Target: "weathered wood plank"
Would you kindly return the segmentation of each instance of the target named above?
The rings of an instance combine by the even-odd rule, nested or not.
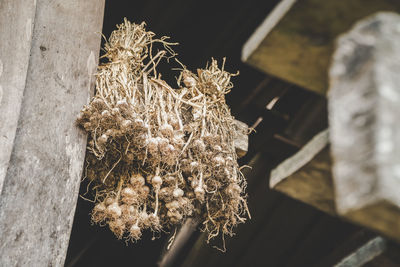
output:
[[[36,1],[12,0],[3,0],[0,4],[0,35],[1,39],[0,54],[0,149],[0,191],[1,193],[4,180],[8,166],[14,141],[26,78],[29,60],[29,55],[31,48],[32,32],[36,7]]]
[[[244,156],[248,151],[248,127],[246,123],[236,120],[235,121],[235,126],[236,130],[235,135],[234,144],[238,158],[240,158]]]
[[[400,11],[400,2],[393,0],[349,0],[345,1],[329,0],[304,0],[300,1],[292,0],[282,0],[272,12],[256,30],[243,47],[242,56],[243,61],[267,73],[288,81],[325,96],[328,85],[328,71],[335,40],[338,35],[348,30],[358,20],[377,11],[386,10]]]
[[[333,189],[331,171],[331,162],[329,152],[329,132],[326,130],[317,135],[298,152],[294,155],[283,162],[279,165],[271,172],[270,181],[270,187],[281,192],[331,214],[335,214]]]
[[[379,258],[388,258],[389,251],[395,249],[388,240],[376,234],[365,229],[360,229],[347,236],[345,240],[333,248],[328,255],[322,258],[315,266],[329,266],[344,267],[363,266],[366,264],[372,264]]]
[[[25,87],[11,156],[0,197],[0,266],[62,266],[65,258],[78,193],[85,150],[86,137],[75,125],[75,119],[81,108],[88,101],[93,88],[93,77],[100,46],[100,34],[103,18],[104,0],[75,0],[67,1],[57,0],[51,1],[37,0],[34,26],[25,86],[20,81],[17,85]],[[3,28],[11,28],[14,34],[19,34],[8,22],[0,25],[3,43],[9,33]],[[14,55],[12,45],[19,46],[17,40],[11,39],[11,43],[0,50],[9,48],[8,57]],[[28,31],[23,28],[24,38],[28,37]],[[4,63],[4,71],[11,67]],[[10,11],[11,15],[20,9]],[[27,64],[27,61],[16,66]],[[9,11],[1,9],[1,13]],[[14,64],[11,60],[6,64]],[[29,55],[25,50],[24,56]]]
[[[400,107],[400,16],[394,13],[377,13],[357,23],[354,28],[339,39],[338,44],[330,71],[331,84],[328,96],[329,110],[329,118],[331,130],[330,138],[334,163],[333,172],[336,196],[336,202],[338,213],[356,222],[379,231],[400,241],[400,125],[399,121]]]
[[[334,266],[336,267],[357,267],[362,266],[368,262],[373,260],[380,255],[383,254],[386,249],[386,240],[383,238],[378,236],[370,240],[344,258]]]

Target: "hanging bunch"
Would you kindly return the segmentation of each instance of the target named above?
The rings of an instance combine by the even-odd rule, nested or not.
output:
[[[210,238],[220,235],[232,235],[234,227],[239,223],[245,222],[248,212],[244,190],[246,183],[238,165],[234,145],[234,120],[225,101],[225,96],[232,87],[230,80],[232,74],[224,71],[224,62],[220,68],[214,59],[206,69],[199,69],[195,74],[184,68],[178,80],[179,89],[172,89],[156,72],[157,63],[169,53],[174,55],[167,38],[154,39],[154,33],[145,30],[145,24],[136,25],[125,20],[111,35],[105,47],[105,56],[109,62],[99,66],[96,76],[96,93],[90,104],[84,107],[79,115],[78,122],[89,134],[86,175],[90,182],[95,193],[95,205],[92,212],[92,221],[109,227],[119,239],[125,237],[134,241],[140,239],[143,231],[149,229],[156,232],[179,225],[188,217],[194,217],[201,221]],[[152,48],[155,43],[163,44],[164,49],[153,55]]]

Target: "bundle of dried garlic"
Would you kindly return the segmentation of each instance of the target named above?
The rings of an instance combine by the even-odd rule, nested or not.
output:
[[[144,23],[138,25],[125,20],[112,34],[105,46],[105,56],[109,61],[99,66],[96,76],[96,94],[89,104],[82,109],[77,123],[89,133],[86,176],[90,180],[95,193],[95,206],[92,213],[92,221],[96,223],[107,224],[118,238],[124,237],[134,241],[140,239],[144,230],[158,231],[170,228],[181,223],[189,216],[194,217],[201,221],[210,238],[220,235],[233,235],[233,227],[245,221],[248,212],[244,190],[246,182],[238,166],[233,140],[234,130],[233,118],[225,101],[225,95],[232,87],[230,79],[233,74],[226,72],[223,64],[221,69],[213,58],[210,67],[197,70],[197,75],[184,68],[178,80],[179,89],[173,89],[157,75],[156,68],[159,61],[169,53],[174,55],[167,38],[153,39],[154,33],[146,31]],[[152,45],[160,42],[165,49],[152,56]]]

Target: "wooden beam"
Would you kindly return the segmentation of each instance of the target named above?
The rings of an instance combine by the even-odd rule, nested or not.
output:
[[[242,60],[247,63],[262,71],[325,96],[328,85],[328,71],[335,40],[338,35],[348,30],[358,20],[377,11],[386,10],[400,11],[400,2],[391,0],[300,0],[282,0],[257,29],[245,44],[242,51]]]
[[[17,129],[12,144],[12,151],[9,162],[1,167],[7,166],[0,196],[0,266],[63,266],[77,199],[86,146],[86,135],[75,126],[76,117],[83,105],[87,103],[93,90],[94,80],[93,74],[96,69],[100,45],[103,18],[104,0],[62,0],[12,1],[5,0],[0,3],[0,35],[2,42],[0,50],[3,74],[0,81],[4,93],[2,98],[7,99],[6,106],[1,105],[0,110],[7,109],[7,113],[17,112],[9,120],[18,119]],[[8,157],[2,147],[0,151],[2,160]],[[4,94],[12,93],[14,89],[19,90],[12,96]],[[4,77],[5,74],[11,74],[11,77]],[[35,18],[32,31],[33,18]],[[4,122],[1,114],[0,119]]]
[[[190,218],[183,223],[183,224],[177,233],[175,238],[173,242],[170,247],[167,247],[171,244],[168,244],[163,253],[157,266],[164,267],[170,267],[175,266],[176,262],[181,255],[184,248],[187,244],[199,226],[198,222]],[[205,243],[207,241],[201,240]]]
[[[377,257],[383,254],[386,249],[386,240],[379,236],[370,240],[345,257],[339,262],[334,267],[345,267],[349,266],[356,267],[362,266],[367,263],[373,261]]]
[[[235,121],[235,127],[236,129],[234,139],[234,144],[238,158],[240,158],[244,156],[248,151],[248,132],[249,130],[247,124],[243,122],[236,120]]]
[[[326,130],[317,135],[298,152],[294,155],[283,162],[272,170],[270,178],[270,187],[287,195],[311,205],[323,211],[331,214],[335,214],[333,189],[331,171],[331,162],[329,152],[329,132]]]
[[[367,226],[395,239],[400,240],[400,117],[400,15],[387,12],[374,15],[363,20],[356,24],[353,29],[340,38],[334,55],[330,72],[330,90],[328,95],[329,119],[331,130],[330,134],[333,162],[333,173],[336,196],[336,202],[338,213],[357,223]]]
[[[32,33],[36,7],[36,1],[12,0],[3,0],[0,6],[0,36],[2,41],[0,48],[0,146],[1,150],[0,155],[0,192],[2,191],[2,187],[9,163],[17,127],[22,98],[25,86],[29,60],[29,55],[31,48]]]
[[[391,250],[398,251],[388,240],[376,234],[365,229],[360,229],[348,235],[345,240],[336,245],[326,256],[319,260],[315,266],[326,266],[345,267],[350,266],[354,267],[363,266],[367,264],[374,266],[375,261],[383,258],[388,259],[390,255]]]

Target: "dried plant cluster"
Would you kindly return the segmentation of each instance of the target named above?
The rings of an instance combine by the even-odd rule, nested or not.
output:
[[[147,229],[156,232],[167,230],[181,223],[189,216],[196,218],[202,222],[202,229],[208,232],[209,239],[219,235],[233,235],[233,229],[238,223],[242,223],[248,215],[244,190],[246,183],[238,165],[234,145],[234,120],[225,101],[225,96],[232,87],[230,79],[233,74],[226,72],[223,65],[220,69],[214,59],[206,69],[199,69],[196,75],[183,67],[178,80],[179,89],[173,89],[156,73],[157,63],[168,54],[174,55],[166,38],[154,39],[154,33],[145,30],[145,24],[136,25],[125,20],[111,35],[105,47],[105,56],[109,61],[99,66],[96,76],[96,93],[90,104],[84,107],[79,115],[78,122],[89,134],[86,174],[95,192],[95,206],[92,212],[92,221],[109,227],[119,239],[124,237],[134,241],[140,239],[143,231]],[[162,44],[163,49],[153,56],[153,44]]]

